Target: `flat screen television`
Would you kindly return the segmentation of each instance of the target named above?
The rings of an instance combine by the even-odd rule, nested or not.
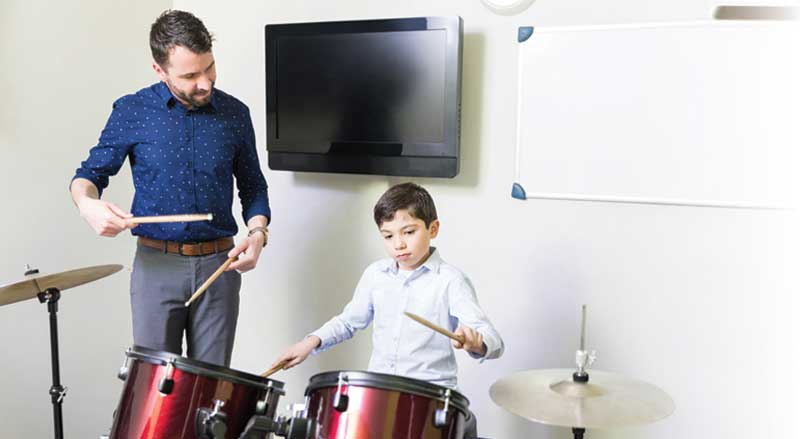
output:
[[[463,28],[462,18],[454,16],[265,25],[267,150],[269,168],[277,170],[439,177],[455,177],[459,169],[461,60]]]

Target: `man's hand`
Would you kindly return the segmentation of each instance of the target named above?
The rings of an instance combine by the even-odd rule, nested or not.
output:
[[[283,367],[284,370],[295,366],[303,362],[313,350],[321,344],[321,341],[319,337],[312,335],[305,338],[299,342],[293,345],[289,348],[272,364],[271,369],[282,363],[286,363]]]
[[[456,335],[462,336],[465,340],[463,344],[454,340],[452,342],[453,347],[457,349],[464,349],[481,357],[485,356],[487,347],[484,343],[482,334],[475,330],[469,327],[460,325],[455,332]]]
[[[83,197],[77,203],[81,215],[98,235],[109,237],[113,237],[125,230],[136,226],[128,222],[127,219],[134,216],[112,203],[87,197]]]
[[[255,268],[264,245],[264,241],[265,237],[263,233],[254,233],[238,244],[234,248],[229,251],[228,256],[232,258],[238,257],[239,258],[231,264],[225,271],[237,270],[243,273],[251,270]]]
[[[83,178],[75,178],[70,185],[70,193],[73,200],[81,215],[98,235],[109,237],[115,236],[124,230],[135,227],[135,224],[131,224],[126,220],[134,216],[112,203],[100,200],[97,188],[91,181]]]

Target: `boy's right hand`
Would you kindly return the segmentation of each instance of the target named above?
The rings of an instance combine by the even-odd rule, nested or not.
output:
[[[310,335],[299,342],[293,345],[289,348],[273,363],[271,367],[275,367],[279,364],[285,362],[284,370],[295,366],[303,362],[313,350],[321,344],[321,339],[314,335]]]

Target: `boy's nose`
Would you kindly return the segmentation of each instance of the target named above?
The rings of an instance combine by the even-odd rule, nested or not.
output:
[[[406,247],[405,242],[402,240],[397,240],[395,243],[394,247],[398,250],[403,249]]]

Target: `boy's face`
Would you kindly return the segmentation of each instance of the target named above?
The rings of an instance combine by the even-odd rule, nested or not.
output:
[[[397,263],[399,268],[403,270],[414,270],[423,264],[429,255],[430,241],[438,235],[439,221],[434,219],[427,229],[423,220],[411,216],[406,209],[396,211],[393,219],[382,223],[379,227],[387,252]]]

